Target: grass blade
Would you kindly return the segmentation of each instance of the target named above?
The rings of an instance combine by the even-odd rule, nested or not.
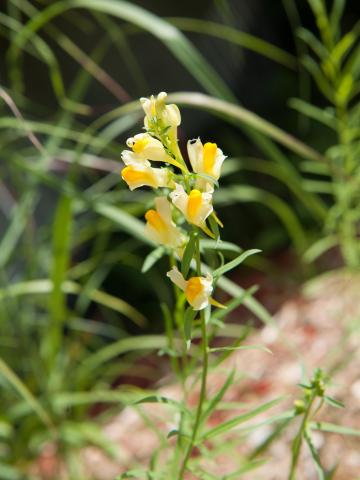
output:
[[[215,427],[208,431],[203,435],[202,440],[207,440],[221,434],[223,434],[238,426],[240,424],[266,411],[274,406],[284,399],[284,397],[279,397],[259,406],[250,411],[235,417]]]
[[[200,19],[186,18],[172,18],[166,19],[172,24],[184,31],[199,33],[206,35],[211,35],[242,47],[268,58],[290,69],[295,70],[297,65],[296,58],[287,52],[272,44],[250,34],[238,30],[227,25]]]
[[[139,336],[122,339],[104,347],[85,359],[81,367],[82,369],[91,370],[112,359],[124,353],[131,351],[150,350],[159,349],[167,347],[168,343],[166,336],[162,335],[146,335],[144,336]]]
[[[12,386],[25,401],[29,406],[37,415],[44,425],[54,434],[54,426],[52,421],[48,413],[34,396],[24,383],[20,379],[16,374],[5,362],[1,357],[0,360],[0,373]]]
[[[252,249],[244,252],[237,257],[233,260],[220,267],[214,271],[213,272],[213,277],[215,278],[219,277],[232,270],[238,266],[245,261],[248,257],[257,253],[261,252],[261,250],[257,249]]]
[[[360,430],[357,430],[352,428],[325,422],[311,422],[310,425],[311,429],[318,430],[325,432],[336,433],[343,435],[360,436]]]
[[[183,106],[196,107],[213,113],[222,117],[230,118],[238,123],[244,124],[285,146],[300,156],[306,158],[319,161],[325,161],[325,158],[319,153],[299,140],[267,121],[263,119],[254,113],[238,105],[200,93],[188,92],[180,92],[169,95],[169,100]]]

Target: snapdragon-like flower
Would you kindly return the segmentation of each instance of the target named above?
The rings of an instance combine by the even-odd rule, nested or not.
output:
[[[128,147],[132,149],[133,154],[133,158],[143,161],[149,160],[163,162],[170,162],[171,164],[172,159],[167,153],[162,143],[157,139],[153,137],[147,133],[140,133],[128,139],[126,143]]]
[[[175,128],[180,125],[181,121],[181,117],[179,109],[175,104],[166,105],[165,100],[166,102],[167,92],[160,92],[156,99],[153,95],[149,98],[141,98],[140,101],[144,110],[145,114],[144,124],[146,129],[149,129],[154,122],[160,122],[164,127],[168,127]]]
[[[153,188],[158,188],[163,187],[172,188],[174,187],[174,183],[172,179],[172,171],[166,168],[153,168],[145,164],[135,163],[130,163],[120,172],[123,179],[127,184],[131,190],[144,186],[149,186]]]
[[[186,281],[183,276],[177,268],[178,267],[173,267],[167,274],[171,281],[181,289],[185,294],[187,300],[194,310],[201,310],[207,307],[211,301],[211,296],[213,289],[212,285],[213,279],[209,272],[205,277],[200,276],[192,277]]]
[[[146,222],[145,233],[149,238],[155,242],[174,249],[179,253],[180,257],[182,256],[183,247],[185,243],[186,239],[185,237],[172,220],[171,205],[165,196],[161,197],[156,197],[155,202],[156,210],[151,209],[146,212],[145,216]]]
[[[175,184],[175,190],[171,192],[170,197],[173,203],[183,214],[186,220],[190,223],[204,229],[207,217],[213,212],[212,199],[212,189],[206,192],[202,192],[196,189],[191,190],[189,194],[186,193],[183,186],[179,184]]]
[[[195,173],[205,174],[215,180],[219,180],[222,165],[226,157],[220,148],[218,148],[216,143],[207,142],[203,145],[199,137],[198,139],[189,140],[187,144],[187,150],[192,168]],[[200,189],[205,189],[208,182],[206,179],[198,178],[196,186]]]

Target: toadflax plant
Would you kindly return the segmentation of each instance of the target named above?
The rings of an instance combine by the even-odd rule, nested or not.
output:
[[[208,142],[204,144],[199,138],[187,141],[187,151],[190,165],[185,161],[178,144],[177,129],[182,120],[177,105],[165,103],[167,94],[163,91],[156,97],[144,98],[140,100],[145,113],[144,124],[145,131],[126,140],[129,148],[121,153],[125,166],[120,174],[131,190],[146,186],[155,189],[154,207],[145,213],[144,234],[170,256],[170,268],[166,275],[174,285],[176,300],[173,316],[164,308],[169,344],[168,352],[174,369],[183,387],[185,406],[188,393],[187,377],[194,369],[194,359],[190,351],[192,337],[196,328],[200,329],[200,346],[195,350],[201,352],[201,369],[200,392],[195,412],[189,413],[185,407],[180,410],[179,423],[170,435],[178,437],[171,468],[171,478],[182,479],[189,467],[189,461],[194,448],[201,443],[200,430],[205,419],[216,405],[216,401],[206,405],[206,392],[209,356],[212,350],[222,350],[209,348],[209,327],[215,323],[221,326],[220,316],[213,315],[210,308],[223,309],[227,308],[213,297],[216,282],[221,275],[238,265],[247,257],[259,250],[247,250],[224,266],[224,262],[211,272],[202,259],[204,242],[216,249],[220,246],[219,229],[222,225],[213,208],[213,193],[217,186],[225,156],[220,148],[214,143]],[[218,400],[232,382],[228,379]],[[178,334],[174,334],[174,325],[178,330]]]

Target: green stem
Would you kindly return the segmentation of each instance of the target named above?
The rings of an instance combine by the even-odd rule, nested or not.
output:
[[[182,480],[186,471],[187,465],[196,442],[197,435],[201,422],[201,418],[203,410],[203,406],[206,399],[206,391],[208,367],[208,343],[206,325],[204,310],[201,310],[200,313],[202,340],[201,348],[202,346],[202,362],[201,383],[200,394],[192,435],[179,473],[178,480]],[[196,241],[196,251],[195,255],[197,270],[197,275],[201,276],[201,265],[200,248],[199,235],[197,232]]]
[[[199,427],[204,404],[206,397],[206,386],[207,382],[208,362],[208,353],[207,336],[205,320],[205,316],[203,310],[200,313],[201,320],[202,342],[202,358],[203,362],[202,367],[201,383],[200,396],[197,408],[195,422],[193,428],[193,432],[179,473],[178,480],[182,480],[190,457],[196,442],[196,439]]]
[[[296,480],[296,470],[298,462],[302,444],[304,433],[306,429],[311,410],[314,400],[316,396],[314,392],[312,392],[311,396],[308,403],[306,411],[304,413],[303,419],[298,433],[293,442],[292,449],[292,454],[291,467],[289,475],[288,480]]]
[[[341,218],[339,227],[339,231],[341,240],[341,249],[344,261],[349,267],[356,268],[359,264],[359,256],[356,226],[352,214],[352,208],[353,194],[349,183],[354,172],[354,166],[351,151],[351,145],[347,137],[348,122],[346,106],[338,104],[336,110],[338,122],[338,134],[339,142],[342,146],[344,150],[342,168],[342,174],[338,190],[338,202],[341,207]]]

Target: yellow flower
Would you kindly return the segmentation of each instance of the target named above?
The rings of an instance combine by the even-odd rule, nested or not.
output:
[[[133,163],[128,165],[121,171],[121,175],[123,179],[128,185],[131,190],[144,186],[149,186],[153,188],[166,187],[171,188],[175,185],[172,179],[172,173],[169,169],[165,168],[153,168],[146,165]]]
[[[155,242],[178,250],[179,256],[182,257],[182,248],[185,242],[185,237],[172,221],[171,206],[169,202],[165,196],[161,197],[156,197],[155,202],[156,210],[151,209],[146,212],[145,216],[146,222],[145,233],[149,238]]]
[[[180,125],[181,121],[181,117],[180,112],[176,104],[165,105],[165,101],[167,96],[167,92],[160,92],[156,99],[153,95],[149,98],[141,98],[140,101],[144,110],[145,114],[144,125],[148,130],[150,126],[154,121],[159,121],[163,123],[164,126],[176,127]]]
[[[192,190],[189,195],[185,191],[181,185],[175,183],[175,190],[171,192],[170,197],[173,203],[183,214],[188,222],[204,229],[206,218],[213,212],[212,199],[212,189],[206,192],[201,192],[196,189]]]
[[[220,176],[222,164],[226,157],[220,148],[218,148],[216,143],[212,143],[208,142],[203,145],[200,139],[189,140],[187,144],[187,150],[192,168],[195,173],[203,173],[217,181]],[[198,177],[197,183],[197,187],[201,189],[205,188],[208,181]]]
[[[126,165],[135,164],[141,164],[150,166],[149,160],[169,163],[184,171],[186,167],[177,161],[167,153],[162,143],[158,140],[147,133],[142,133],[134,136],[127,140],[127,144],[133,151],[126,150],[122,151],[121,155],[122,159]]]
[[[188,280],[185,280],[184,278],[177,268],[178,267],[173,267],[167,274],[167,275],[175,285],[185,292],[186,299],[193,308],[195,310],[200,310],[206,308],[211,302],[211,296],[213,289],[212,285],[213,279],[211,275],[207,273],[206,277],[192,277]]]
[[[148,160],[164,162],[171,162],[173,160],[166,152],[162,143],[158,140],[147,133],[141,133],[132,137],[127,140],[127,146],[132,149],[133,153],[133,158],[143,161]]]

